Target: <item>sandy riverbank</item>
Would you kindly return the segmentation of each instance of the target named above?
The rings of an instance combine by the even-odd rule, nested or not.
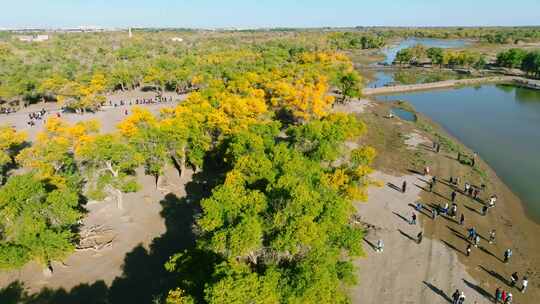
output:
[[[367,106],[364,101],[362,105],[365,111],[359,116],[370,125],[377,125],[361,143],[373,145],[380,153],[375,163],[375,169],[382,171],[373,176],[388,184],[401,185],[401,180],[408,179],[410,192],[404,195],[387,186],[381,189],[370,189],[369,203],[360,205],[358,210],[364,221],[379,228],[370,229],[366,239],[373,244],[381,237],[385,242],[385,253],[376,253],[366,244],[368,258],[359,261],[359,286],[351,291],[356,303],[448,303],[446,298],[457,288],[466,291],[469,300],[474,298],[480,303],[488,303],[497,286],[514,293],[514,303],[536,304],[540,294],[540,246],[534,237],[540,233],[540,226],[527,217],[520,201],[484,162],[479,161],[479,170],[474,170],[469,166],[457,162],[452,152],[435,153],[430,149],[434,134],[421,131],[415,123],[394,119],[382,118],[388,113],[389,105],[372,101]],[[465,180],[478,186],[482,179],[478,171],[485,172],[487,190],[482,194],[483,198],[495,192],[499,198],[497,206],[486,216],[480,215],[481,204],[458,193],[458,211],[466,216],[465,226],[460,226],[454,220],[442,218],[433,221],[428,215],[433,207],[448,202],[452,188],[445,182],[438,183],[433,194],[425,191],[427,178],[411,174],[410,170],[421,170],[421,161],[429,165],[435,175],[444,181],[450,176],[461,176],[461,187]],[[408,225],[402,217],[409,218],[413,208],[408,204],[413,204],[419,199],[426,206],[425,213],[420,215],[426,242],[419,246],[410,239],[415,237],[420,228]],[[464,253],[468,243],[464,237],[467,227],[475,226],[483,238],[479,247],[473,250],[471,257],[466,257]],[[530,282],[528,292],[523,294],[508,285],[509,275],[516,270],[520,277],[527,273]],[[509,264],[502,263],[502,253],[507,248],[512,248],[515,253]],[[497,230],[496,244],[487,244],[486,237],[491,228]],[[439,132],[447,134],[427,118],[419,115],[423,122],[429,123]],[[473,152],[463,147],[464,151]]]
[[[464,265],[460,263],[456,252],[437,239],[424,238],[421,244],[416,244],[417,233],[424,229],[419,225],[410,225],[407,221],[410,217],[412,209],[409,204],[419,200],[421,190],[413,185],[421,183],[424,177],[417,175],[409,175],[398,177],[378,172],[371,177],[386,184],[400,185],[405,179],[411,187],[407,193],[403,194],[388,186],[369,189],[369,202],[357,205],[358,213],[363,221],[372,225],[365,238],[365,246],[367,258],[358,260],[357,264],[358,268],[359,285],[350,292],[354,303],[447,303],[455,289],[463,290],[467,297],[467,303],[491,303],[473,290],[474,286],[478,285],[477,281],[468,274]],[[385,243],[383,252],[375,252],[372,244],[376,244],[378,239],[382,239]]]

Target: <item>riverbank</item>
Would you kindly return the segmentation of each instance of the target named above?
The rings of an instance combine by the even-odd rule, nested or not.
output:
[[[451,80],[428,83],[405,85],[387,86],[375,88],[365,88],[362,93],[365,96],[370,96],[391,94],[440,89],[465,86],[471,86],[491,83],[498,84],[509,84],[531,89],[540,90],[540,81],[528,79],[520,77],[510,76],[496,76],[492,77],[486,77],[466,79],[456,80]]]
[[[415,239],[418,229],[408,225],[403,218],[408,219],[413,209],[409,204],[414,204],[417,200],[408,194],[402,195],[385,182],[385,189],[372,191],[385,191],[393,194],[398,200],[372,195],[367,206],[359,205],[359,214],[368,227],[388,227],[384,230],[369,229],[366,238],[372,244],[382,237],[386,244],[384,253],[374,253],[366,243],[367,258],[359,262],[359,286],[350,292],[359,304],[370,298],[382,303],[417,303],[444,303],[456,288],[466,291],[470,303],[474,299],[481,303],[488,303],[497,286],[514,294],[514,303],[535,303],[540,296],[540,245],[531,237],[540,233],[540,226],[528,218],[521,202],[486,163],[477,158],[476,169],[456,161],[456,153],[445,146],[439,154],[431,150],[431,144],[443,136],[462,152],[472,155],[471,151],[426,117],[420,114],[417,123],[384,118],[392,105],[372,101],[366,106],[364,100],[364,112],[358,115],[370,126],[378,126],[369,130],[368,136],[359,143],[374,146],[379,153],[374,165],[376,170],[391,178],[394,185],[405,179],[411,179],[411,171],[421,171],[426,164],[431,167],[432,174],[438,176],[440,182],[434,188],[434,192],[426,192],[428,178],[416,174],[409,182],[410,191],[418,191],[420,200],[425,207],[422,213],[418,214],[429,245],[416,246],[410,238]],[[450,204],[450,194],[453,189],[447,181],[450,176],[461,176],[460,190],[466,181],[474,185],[486,184],[486,189],[481,195],[483,200],[495,193],[498,197],[497,205],[486,217],[479,214],[482,204],[458,193],[458,213],[463,213],[466,218],[464,226],[460,226],[455,219],[440,217],[436,220],[431,219],[431,210],[438,205]],[[522,276],[526,273],[530,282],[528,292],[522,295],[518,289],[508,286],[509,275],[516,271]],[[467,244],[466,229],[474,226],[482,237],[479,248],[474,248],[470,258],[464,254]],[[512,248],[514,254],[509,264],[502,263],[503,253],[506,248]],[[496,229],[497,236],[495,244],[489,244],[486,240],[490,229]],[[411,141],[418,143],[415,148],[408,145]],[[402,233],[396,229],[395,225],[401,225]]]

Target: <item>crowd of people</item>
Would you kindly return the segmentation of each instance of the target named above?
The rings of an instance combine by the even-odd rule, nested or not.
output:
[[[0,114],[3,114],[8,115],[12,113],[15,113],[16,111],[16,109],[11,107],[0,107]]]
[[[116,107],[128,105],[143,105],[161,103],[172,102],[173,100],[171,96],[168,97],[159,95],[153,98],[137,98],[133,101],[134,100],[127,101],[121,100],[118,102],[109,101],[109,106],[112,107]]]
[[[33,126],[35,125],[37,121],[42,121],[47,113],[47,112],[43,107],[40,111],[32,112],[28,114],[28,119],[27,123],[29,126]]]

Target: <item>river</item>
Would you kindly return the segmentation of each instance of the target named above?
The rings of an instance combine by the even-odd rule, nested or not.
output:
[[[437,39],[415,38],[409,38],[399,42],[398,44],[389,46],[382,51],[387,58],[382,62],[385,64],[391,65],[395,59],[396,56],[399,51],[406,48],[412,47],[418,44],[421,44],[427,48],[435,47],[442,48],[461,48],[467,45],[467,41],[463,40],[451,40]]]
[[[503,180],[520,198],[524,203],[529,215],[540,223],[540,91],[501,85],[484,85],[476,88],[471,87],[394,95],[387,97],[378,97],[382,100],[389,99],[397,99],[409,101],[419,112],[425,114],[441,125],[450,133],[466,145],[477,152],[497,173]]]

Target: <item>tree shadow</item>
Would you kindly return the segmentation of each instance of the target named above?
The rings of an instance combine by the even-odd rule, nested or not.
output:
[[[108,296],[108,288],[103,281],[97,281],[91,285],[87,284],[82,284],[75,287],[68,292],[64,289],[57,289],[55,290],[47,288],[42,289],[39,293],[31,295],[28,294],[25,289],[24,284],[18,281],[15,281],[0,291],[0,303],[5,304],[17,304],[21,303],[30,304],[44,304],[48,303],[55,304],[71,304],[75,303],[82,304],[105,304],[109,303],[107,298]]]
[[[509,281],[502,275],[492,270],[490,270],[481,265],[479,265],[480,268],[490,275],[504,283],[506,285],[510,287],[511,286]]]
[[[465,279],[463,279],[463,282],[470,288],[474,290],[486,298],[491,301],[493,301],[493,297],[490,292],[487,291],[481,287],[480,286],[468,281]]]
[[[186,184],[186,196],[181,198],[171,193],[167,194],[160,202],[162,209],[161,214],[165,222],[166,232],[158,237],[154,238],[148,249],[140,245],[135,248],[125,256],[122,275],[114,279],[109,288],[103,281],[97,281],[91,285],[81,284],[68,291],[64,289],[54,289],[44,288],[38,293],[30,295],[25,293],[23,284],[19,282],[14,282],[7,287],[0,291],[0,303],[27,304],[110,304],[137,303],[151,303],[156,302],[163,303],[169,290],[179,286],[187,292],[202,299],[204,288],[203,282],[208,282],[217,258],[210,253],[196,248],[196,232],[194,228],[197,216],[201,213],[200,200],[209,196],[213,187],[221,182],[223,178],[222,170],[209,164],[207,170],[194,174],[192,181]],[[184,264],[189,265],[189,269],[177,269],[173,272],[169,272],[164,266],[173,255],[181,252],[189,261]]]
[[[446,302],[451,303],[452,303],[452,299],[442,290],[438,288],[432,284],[425,281],[423,281],[424,286],[425,285],[434,292],[443,298]]]

